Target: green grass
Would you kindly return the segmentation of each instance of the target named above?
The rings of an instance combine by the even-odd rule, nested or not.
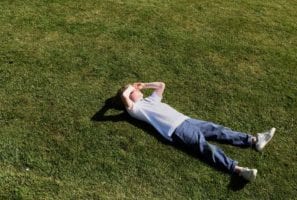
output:
[[[2,0],[0,4],[0,130],[0,199],[292,199],[296,198],[297,158],[296,154],[297,130],[296,122],[297,108],[297,27],[296,0],[267,1],[253,0],[249,1],[163,0],[100,0],[69,1],[65,0],[29,0],[18,1]],[[275,126],[277,130],[275,138],[263,153],[219,144],[230,157],[239,161],[241,165],[258,168],[259,173],[256,181],[236,190],[231,185],[229,176],[214,169],[184,152],[162,142],[152,132],[124,121],[91,122],[90,118],[103,106],[106,99],[114,95],[121,85],[131,82],[163,80],[167,85],[164,101],[191,117],[213,121],[236,130],[253,133]],[[118,114],[118,111],[111,110],[106,114]]]

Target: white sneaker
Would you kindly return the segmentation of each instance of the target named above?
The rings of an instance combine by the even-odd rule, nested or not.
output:
[[[241,176],[248,181],[254,181],[256,178],[257,173],[257,169],[255,169],[243,168],[239,174],[239,176]]]
[[[255,147],[257,151],[262,151],[267,143],[271,140],[274,135],[276,129],[274,128],[273,127],[270,131],[263,133],[258,133],[256,139],[257,137],[257,141]]]

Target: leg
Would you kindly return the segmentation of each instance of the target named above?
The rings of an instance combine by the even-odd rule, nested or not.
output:
[[[215,140],[225,142],[236,146],[247,147],[251,147],[254,143],[256,138],[251,135],[239,132],[233,131],[230,129],[214,123],[210,122],[193,119],[190,119],[193,124],[198,128],[200,129],[200,130],[207,140]]]
[[[225,155],[223,151],[214,145],[209,144],[205,139],[203,135],[198,131],[195,126],[191,127],[189,123],[185,123],[178,127],[173,135],[173,141],[177,143],[181,143],[186,145],[189,148],[203,157],[206,162],[217,168],[228,172],[231,174],[235,173],[247,180],[251,181],[255,180],[257,173],[257,169],[251,169],[238,166],[238,163]]]
[[[204,135],[201,132],[197,127],[188,120],[181,125],[177,128],[174,135],[173,136],[173,140],[179,142],[179,141],[183,143],[192,150],[199,155],[206,161],[210,164],[219,169],[220,169],[230,172],[228,173],[232,173],[235,171],[235,167],[237,164],[237,162],[226,156],[224,152],[219,148],[214,145],[209,144],[205,139]]]
[[[225,154],[222,149],[221,149],[214,145],[210,144],[206,141],[205,141],[199,144],[199,152],[203,157],[206,161],[215,167],[229,172],[230,173],[236,172],[235,171],[235,167],[237,166],[238,162],[233,160],[227,156]]]

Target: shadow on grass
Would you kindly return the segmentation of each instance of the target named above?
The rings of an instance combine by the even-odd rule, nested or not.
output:
[[[224,173],[229,173],[225,170],[222,170],[217,168],[210,162],[206,160],[191,148],[190,148],[177,139],[173,138],[175,142],[171,142],[162,137],[154,128],[154,127],[145,122],[135,119],[129,116],[129,115],[121,104],[118,104],[119,100],[117,97],[111,97],[105,101],[105,103],[103,107],[91,117],[92,121],[102,122],[107,121],[117,122],[122,121],[126,121],[134,126],[139,128],[143,130],[147,133],[151,135],[166,145],[170,145],[179,150],[184,152],[193,157],[199,159],[206,164]],[[234,191],[242,190],[248,182],[242,178],[236,175],[232,175],[229,183],[228,188]],[[115,109],[123,112],[116,115],[105,115],[109,109]]]
[[[157,132],[153,127],[145,122],[132,118],[126,111],[122,105],[118,103],[116,103],[120,100],[116,98],[118,97],[111,97],[105,101],[105,103],[103,107],[91,117],[92,122],[93,121],[101,122],[108,121],[117,122],[122,121],[126,121],[134,126],[143,130],[151,135],[155,137],[160,141],[165,144],[171,144],[170,142],[165,139],[159,134]],[[116,115],[105,115],[105,113],[110,109],[114,109],[122,112]]]
[[[229,183],[228,188],[233,191],[238,191],[244,188],[249,182],[241,177],[237,175],[233,175],[232,174],[231,179]]]

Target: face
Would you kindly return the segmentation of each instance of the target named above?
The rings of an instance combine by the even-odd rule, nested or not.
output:
[[[135,102],[143,98],[143,95],[141,91],[137,89],[135,89],[130,95],[130,99]]]

